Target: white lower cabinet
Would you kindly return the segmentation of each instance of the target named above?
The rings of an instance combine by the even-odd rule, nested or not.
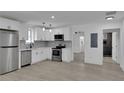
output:
[[[45,59],[44,52],[42,49],[32,49],[32,64],[39,62],[39,61],[43,61]]]
[[[47,53],[46,51],[47,55],[47,59],[52,60],[52,49],[51,48],[47,48]]]
[[[30,50],[32,51],[31,55],[32,53],[31,60],[31,64],[33,64],[49,59],[47,60],[52,60],[52,48],[48,47],[50,48],[46,47],[48,48],[45,47],[43,48],[38,48]],[[72,49],[70,48],[63,48],[62,51],[62,61],[65,62],[69,62],[73,61],[73,56]]]
[[[65,62],[69,62],[73,61],[73,57],[72,48],[63,48],[62,51],[62,61]]]
[[[51,55],[50,51],[51,53],[51,48],[39,48],[35,49],[32,49],[32,64],[43,61],[47,59],[51,59]]]

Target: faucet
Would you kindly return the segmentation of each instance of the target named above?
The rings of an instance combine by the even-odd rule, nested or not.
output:
[[[30,48],[33,48],[34,47],[34,43],[30,43]]]

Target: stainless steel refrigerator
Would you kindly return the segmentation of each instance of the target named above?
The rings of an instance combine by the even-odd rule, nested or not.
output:
[[[0,74],[2,74],[10,72],[14,70],[18,69],[19,59],[18,61],[19,56],[18,53],[19,55],[18,50],[18,40],[19,36],[18,38],[18,33],[17,31],[7,30],[0,29]]]

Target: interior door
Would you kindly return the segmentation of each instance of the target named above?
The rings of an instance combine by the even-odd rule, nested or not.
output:
[[[114,32],[112,34],[112,57],[113,61],[117,63],[117,34],[118,33]]]

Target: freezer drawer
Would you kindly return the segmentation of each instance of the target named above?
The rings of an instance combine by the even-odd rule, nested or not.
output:
[[[21,66],[24,66],[32,64],[31,63],[31,50],[24,50],[26,51],[22,51],[21,54]]]
[[[18,63],[19,65],[18,58],[18,46],[17,48],[13,47],[15,48],[0,48],[0,74],[3,74],[14,70],[18,69]]]

